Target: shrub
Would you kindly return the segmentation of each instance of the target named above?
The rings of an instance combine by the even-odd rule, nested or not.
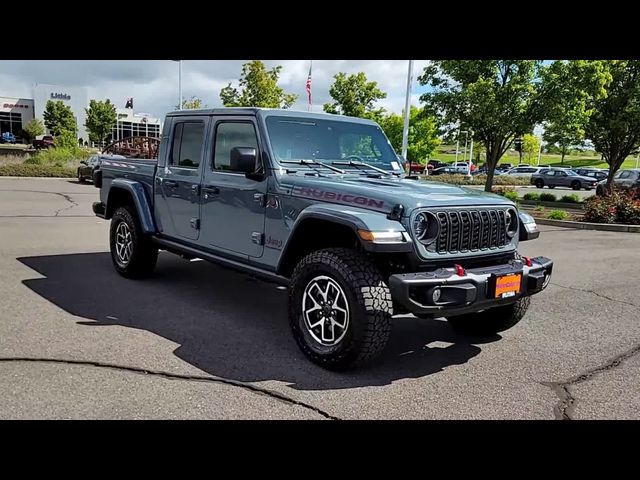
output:
[[[76,170],[69,168],[50,165],[22,164],[18,164],[0,165],[0,176],[29,177],[57,177],[74,178],[76,175]]]
[[[545,207],[541,205],[537,205],[534,209],[535,212],[542,213],[545,211]]]
[[[426,180],[462,185],[484,185],[486,181],[486,175],[476,175],[469,179],[463,175],[447,174],[441,174],[443,175],[427,176]],[[499,176],[494,176],[494,185],[529,185],[529,179],[525,177]]]
[[[541,193],[539,197],[540,201],[554,202],[556,201],[556,197],[554,194],[548,193]]]
[[[527,193],[522,197],[526,200],[536,201],[540,200],[540,194],[534,192],[531,192]]]
[[[518,200],[518,195],[516,191],[506,191],[503,196],[508,199],[514,202],[517,202]]]
[[[569,203],[581,203],[581,198],[576,194],[571,194],[569,195],[563,195],[560,201],[562,202]]]
[[[88,150],[82,149],[76,146],[72,147],[62,148],[52,148],[40,151],[35,155],[26,160],[25,163],[30,164],[63,166],[68,163],[78,163],[80,160],[88,158],[91,154]]]
[[[635,200],[632,194],[615,191],[609,195],[604,197],[597,196],[591,197],[585,201],[585,213],[582,220],[587,222],[602,223],[618,223],[636,225],[640,225],[640,200]]]
[[[567,212],[560,210],[553,210],[548,214],[547,218],[557,220],[565,220],[568,215]]]
[[[509,192],[514,192],[515,194],[515,190],[513,187],[495,186],[491,189],[492,193],[504,196]]]

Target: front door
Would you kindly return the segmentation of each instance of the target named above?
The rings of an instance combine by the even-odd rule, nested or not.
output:
[[[261,151],[256,125],[253,119],[226,117],[215,120],[212,164],[204,172],[202,186],[202,219],[200,243],[205,246],[214,247],[232,255],[247,257],[261,257],[263,252],[265,211],[266,179],[260,180],[247,178],[244,173],[231,171],[230,160],[231,150],[235,147],[246,147],[255,148],[261,159]]]
[[[156,218],[162,219],[161,234],[178,239],[197,240],[199,235],[200,209],[200,182],[203,163],[204,143],[206,127],[206,117],[179,117],[174,119],[170,135],[169,150],[165,167],[159,167],[156,177],[156,190],[155,214]]]

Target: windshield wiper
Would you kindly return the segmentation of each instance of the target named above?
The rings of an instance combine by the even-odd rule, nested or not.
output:
[[[280,163],[289,164],[309,165],[307,166],[316,165],[320,165],[325,167],[335,172],[343,174],[346,172],[341,169],[335,167],[330,164],[322,162],[315,160],[303,159],[298,160],[279,160]]]
[[[386,170],[379,168],[367,163],[360,161],[347,161],[349,162],[341,161],[338,162],[334,161],[331,165],[343,165],[356,166],[356,167],[360,166],[368,168],[386,175],[400,175],[395,172],[390,172]]]

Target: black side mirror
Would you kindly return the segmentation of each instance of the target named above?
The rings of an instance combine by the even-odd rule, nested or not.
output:
[[[231,149],[230,156],[230,170],[238,172],[242,172],[248,175],[253,174],[258,170],[257,157],[257,152],[255,148],[249,147],[235,147]]]

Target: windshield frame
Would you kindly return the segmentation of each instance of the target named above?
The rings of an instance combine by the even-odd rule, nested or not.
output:
[[[405,174],[405,161],[397,154],[381,126],[375,122],[352,117],[346,117],[338,115],[324,114],[310,114],[306,115],[302,112],[270,112],[263,115],[262,121],[273,168],[283,170],[290,170],[293,164],[289,161],[309,160],[316,162],[315,166],[329,169],[334,162],[346,162],[353,160],[364,162],[383,170],[389,174]],[[276,153],[276,146],[273,140],[273,122],[279,121],[299,123],[335,122],[336,128],[341,124],[352,124],[362,128],[365,133],[367,128],[373,129],[371,139],[375,138],[374,132],[380,135],[379,142],[373,144],[370,148],[376,147],[382,154],[379,158],[389,160],[385,162],[379,162],[369,156],[358,157],[346,155],[340,158],[318,158],[311,155],[307,158],[297,158],[292,155],[292,159],[281,159]],[[361,175],[373,171],[363,166],[347,166],[345,174],[356,174]]]

